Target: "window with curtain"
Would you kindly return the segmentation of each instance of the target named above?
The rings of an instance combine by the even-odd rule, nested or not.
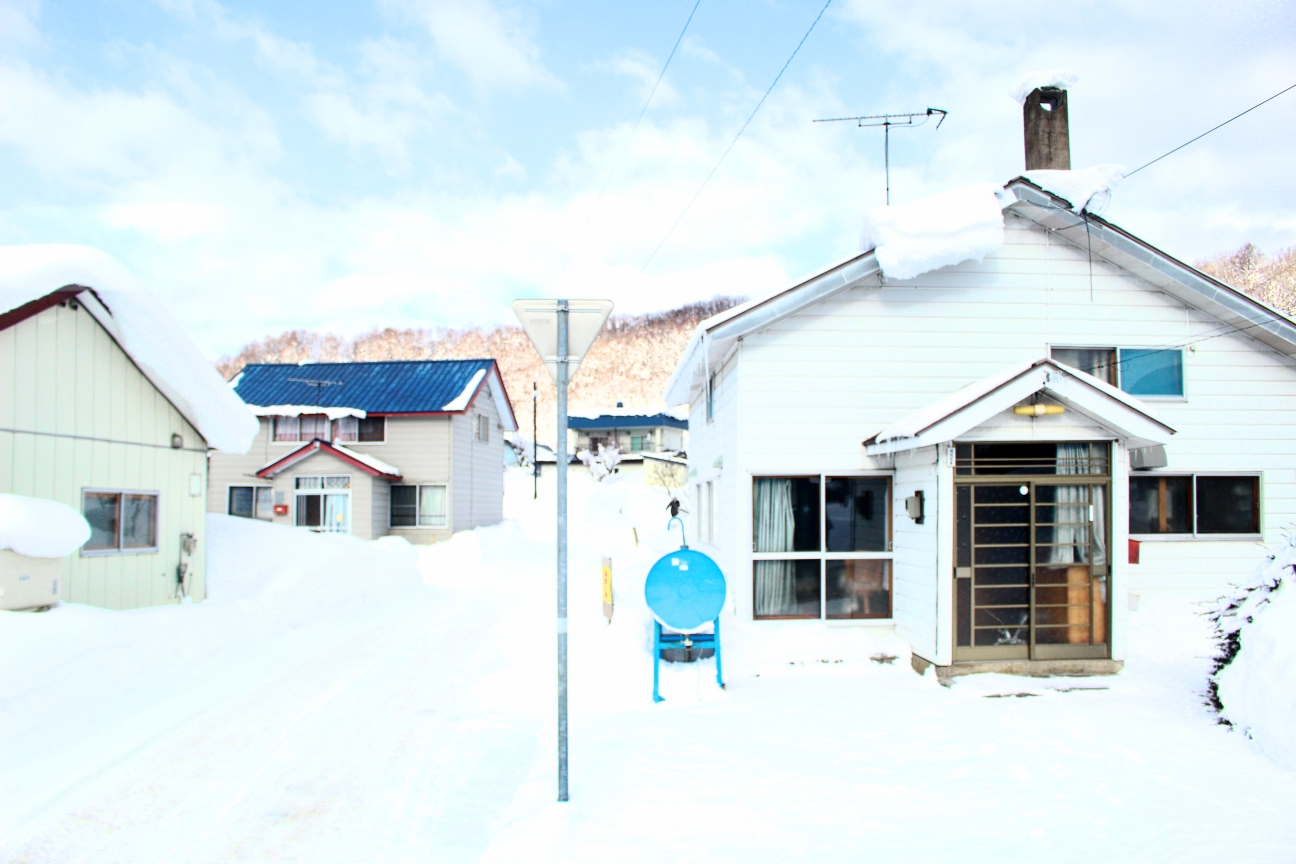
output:
[[[810,477],[758,477],[753,480],[753,609],[755,618],[889,618],[891,614],[890,507],[890,478],[883,476],[857,477],[814,476]]]
[[[331,440],[338,443],[350,443],[359,441],[359,419],[355,417],[340,417],[332,421],[332,433]]]
[[[273,435],[275,442],[295,442],[299,440],[299,431],[300,427],[299,418],[295,416],[275,416],[273,420],[274,430]]]
[[[448,524],[448,487],[444,484],[426,484],[424,485],[391,485],[390,492],[389,526],[396,528],[445,528]]]

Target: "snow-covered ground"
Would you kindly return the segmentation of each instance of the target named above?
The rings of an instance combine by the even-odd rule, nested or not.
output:
[[[651,703],[650,622],[639,591],[650,562],[678,543],[665,532],[662,490],[640,486],[637,474],[599,486],[573,475],[571,797],[555,804],[552,485],[533,504],[528,476],[509,475],[505,522],[430,548],[313,535],[251,521],[211,517],[209,602],[119,613],[65,605],[43,615],[0,612],[0,860],[30,862],[401,861],[654,861],[1276,862],[1294,859],[1296,774],[1271,761],[1246,737],[1220,726],[1202,703],[1210,652],[1206,622],[1184,603],[1144,596],[1133,621],[1132,661],[1119,677],[1081,679],[963,678],[947,690],[905,664],[834,663],[773,667],[730,677],[727,691],[715,689],[711,662],[665,668],[660,705]],[[618,602],[611,627],[602,619],[598,563],[612,555]]]

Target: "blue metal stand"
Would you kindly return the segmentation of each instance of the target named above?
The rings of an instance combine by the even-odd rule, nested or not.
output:
[[[659,667],[663,650],[674,649],[699,649],[708,648],[713,649],[716,669],[716,680],[719,687],[724,690],[722,671],[719,616],[713,620],[713,632],[689,634],[664,631],[660,622],[654,620],[654,671],[653,698],[654,702],[665,701],[659,694]]]

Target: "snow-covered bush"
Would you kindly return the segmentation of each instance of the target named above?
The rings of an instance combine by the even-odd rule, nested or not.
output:
[[[597,481],[601,481],[615,472],[621,461],[621,454],[620,449],[617,445],[607,446],[599,443],[597,454],[593,453],[587,449],[580,450],[577,456],[580,460],[589,470],[591,476]]]
[[[1291,539],[1259,570],[1250,585],[1221,600],[1212,614],[1218,650],[1209,685],[1209,699],[1223,723],[1233,726],[1257,742],[1268,755],[1289,767],[1296,768],[1296,590],[1292,578],[1296,571],[1296,539]]]

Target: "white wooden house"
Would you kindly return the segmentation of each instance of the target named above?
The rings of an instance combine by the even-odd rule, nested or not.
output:
[[[884,240],[781,291],[713,317],[699,326],[666,388],[667,405],[689,404],[694,537],[723,566],[732,594],[725,613],[726,664],[836,659],[866,645],[861,631],[894,632],[910,642],[918,667],[930,662],[950,673],[992,664],[1020,671],[1111,671],[1125,659],[1130,608],[1151,591],[1207,598],[1250,576],[1266,544],[1278,541],[1296,518],[1296,323],[1270,307],[1172,258],[1098,216],[1081,211],[1090,193],[1075,193],[1093,173],[1031,170],[1000,189],[968,192],[993,210],[977,230],[991,239],[969,253],[953,241],[944,266],[909,266],[904,237],[877,227],[900,212],[878,212],[873,228]],[[946,216],[919,202],[908,213],[924,225]]]
[[[206,597],[205,501],[208,449],[247,450],[257,422],[168,314],[121,265],[97,250],[63,246],[0,247],[0,492],[63,503],[84,515],[92,531],[87,542],[69,557],[44,562],[24,561],[12,551],[0,551],[0,577],[50,575],[58,599],[119,610]]]

